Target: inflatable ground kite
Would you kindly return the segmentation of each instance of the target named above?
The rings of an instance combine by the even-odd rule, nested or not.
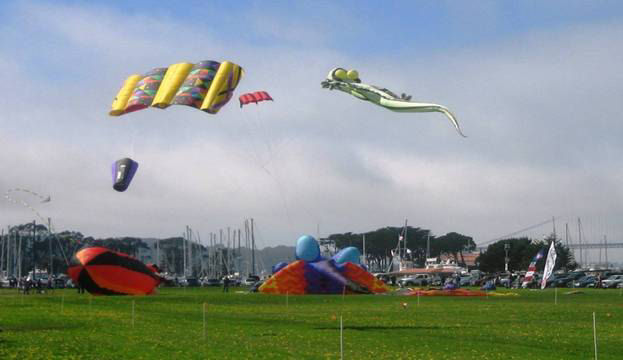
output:
[[[313,294],[358,294],[381,293],[389,291],[388,287],[381,281],[377,279],[364,268],[359,262],[360,253],[357,248],[351,247],[344,249],[330,259],[326,259],[321,256],[317,241],[312,236],[303,236],[297,240],[296,253],[296,261],[286,265],[281,263],[274,267],[275,273],[259,287],[259,292],[270,294],[288,294],[292,295]]]
[[[387,89],[362,83],[356,70],[351,70],[347,71],[342,68],[335,68],[329,72],[328,76],[321,84],[323,88],[327,88],[331,90],[336,89],[354,96],[362,100],[371,102],[375,104],[396,112],[439,112],[444,114],[451,122],[457,131],[461,136],[465,137],[460,128],[458,122],[453,114],[445,107],[441,105],[430,103],[422,103],[411,101],[411,97],[403,93],[400,97]]]
[[[118,116],[149,107],[155,107],[163,109],[173,104],[190,106],[215,115],[231,98],[244,72],[240,66],[228,61],[220,62],[205,60],[196,64],[186,63],[173,64],[167,68],[156,68],[143,75],[132,75],[127,78],[114,100],[109,115]]]
[[[162,280],[155,272],[142,262],[128,255],[101,247],[89,247],[79,251],[73,256],[68,269],[68,274],[74,283],[82,287],[90,293],[96,295],[150,295]]]

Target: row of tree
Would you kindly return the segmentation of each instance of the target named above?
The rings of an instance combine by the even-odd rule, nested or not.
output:
[[[406,245],[398,239],[406,233],[407,258],[414,261],[415,266],[424,267],[428,245],[431,257],[439,257],[443,255],[453,257],[459,265],[465,266],[464,253],[476,251],[477,246],[472,237],[453,232],[440,236],[433,236],[429,230],[416,227],[408,227],[405,232],[404,227],[387,227],[364,233],[347,233],[331,235],[327,238],[339,249],[351,246],[357,247],[363,253],[363,239],[365,234],[366,244],[366,261],[374,269],[387,269],[392,257],[392,250]],[[552,235],[544,240],[536,240],[525,237],[504,239],[488,246],[486,250],[482,251],[476,259],[475,267],[485,272],[501,272],[505,270],[506,260],[506,253],[505,246],[509,244],[508,257],[508,271],[515,271],[526,270],[536,254],[542,249],[546,255],[550,243],[556,238]],[[578,266],[571,251],[560,242],[556,242],[557,257],[555,269],[573,270]],[[537,262],[537,269],[542,270],[545,262],[545,257]]]
[[[332,234],[327,239],[335,243],[336,248],[340,249],[350,246],[357,247],[363,254],[363,239],[365,235],[366,245],[365,253],[367,262],[372,268],[381,269],[386,269],[392,260],[392,251],[399,247],[408,249],[406,257],[414,262],[415,266],[424,266],[427,254],[427,243],[431,257],[438,257],[443,254],[450,255],[462,262],[464,252],[469,252],[476,249],[476,245],[472,237],[453,232],[440,236],[433,235],[430,230],[410,226],[408,227],[386,227],[364,233],[354,233]]]
[[[17,259],[21,259],[22,270],[34,268],[51,269],[56,273],[65,272],[71,256],[79,249],[85,246],[102,246],[138,257],[140,249],[150,249],[149,244],[141,238],[128,237],[96,239],[82,234],[76,231],[65,231],[51,234],[45,226],[29,223],[12,227],[0,239],[0,270],[8,270],[13,273],[18,268]],[[365,234],[366,244],[366,260],[371,268],[380,270],[387,269],[393,257],[392,252],[399,247],[408,249],[405,255],[415,266],[423,267],[426,260],[428,243],[430,257],[451,256],[461,265],[466,265],[463,257],[464,253],[474,251],[477,247],[472,237],[453,232],[440,236],[433,235],[430,230],[411,226],[406,228],[402,227],[386,227],[364,233],[352,233],[332,234],[326,239],[321,239],[321,244],[333,244],[336,250],[355,245],[363,254],[363,239]],[[476,267],[485,272],[504,271],[506,254],[505,245],[511,245],[508,251],[509,271],[525,270],[537,252],[542,249],[546,250],[553,237],[539,241],[525,237],[505,239],[490,245],[477,258]],[[172,272],[179,272],[183,267],[183,244],[184,240],[181,236],[158,240],[161,263]],[[577,267],[571,251],[558,241],[556,247],[558,253],[556,268],[573,269]],[[212,265],[222,267],[222,258],[229,259],[228,249],[220,249],[220,261],[211,258],[206,260]],[[205,246],[195,243],[193,254],[201,258],[210,253]],[[544,259],[536,265],[542,269]],[[232,257],[242,256],[233,252]],[[199,264],[206,259],[200,260],[194,264]],[[273,264],[265,264],[269,267]]]
[[[555,239],[554,235],[550,235],[549,237],[543,240],[534,240],[526,237],[505,239],[497,242],[488,246],[486,251],[482,252],[477,259],[479,269],[486,272],[498,272],[505,270],[505,264],[506,252],[505,247],[508,243],[508,257],[509,271],[526,270],[536,254],[541,250],[546,255],[551,242]],[[579,266],[575,261],[572,251],[560,241],[557,241],[555,246],[557,256],[555,269],[573,270]],[[542,271],[546,258],[545,256],[537,262],[537,269]]]

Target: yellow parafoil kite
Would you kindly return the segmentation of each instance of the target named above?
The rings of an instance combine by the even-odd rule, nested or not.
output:
[[[143,75],[132,75],[127,78],[114,100],[109,115],[118,116],[152,106],[163,109],[173,104],[190,106],[215,115],[231,98],[244,72],[240,66],[228,61],[220,62],[206,60],[196,64],[186,63],[173,64],[167,68],[156,68]]]

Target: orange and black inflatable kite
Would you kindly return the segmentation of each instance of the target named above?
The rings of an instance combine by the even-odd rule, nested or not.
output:
[[[89,247],[78,251],[72,258],[68,272],[74,283],[95,295],[151,295],[162,280],[153,270],[140,261],[126,254],[118,252],[102,247]]]

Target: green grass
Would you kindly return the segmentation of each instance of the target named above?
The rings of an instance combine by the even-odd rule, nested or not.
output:
[[[341,315],[344,322],[344,359],[592,359],[594,355],[592,313],[596,312],[599,359],[621,359],[623,355],[623,297],[620,290],[583,290],[583,294],[563,295],[568,289],[558,289],[558,304],[554,305],[554,290],[536,291],[515,291],[521,296],[480,298],[452,297],[420,297],[419,305],[416,297],[392,295],[362,296],[292,296],[279,296],[232,292],[224,294],[218,289],[163,289],[155,296],[139,297],[92,297],[88,294],[78,295],[75,290],[58,290],[51,294],[22,296],[8,289],[0,290],[0,359],[244,359],[312,359],[340,357],[339,320]],[[207,304],[206,335],[204,339],[203,303]],[[132,302],[136,304],[134,326],[132,320]],[[400,305],[408,302],[406,309]]]

